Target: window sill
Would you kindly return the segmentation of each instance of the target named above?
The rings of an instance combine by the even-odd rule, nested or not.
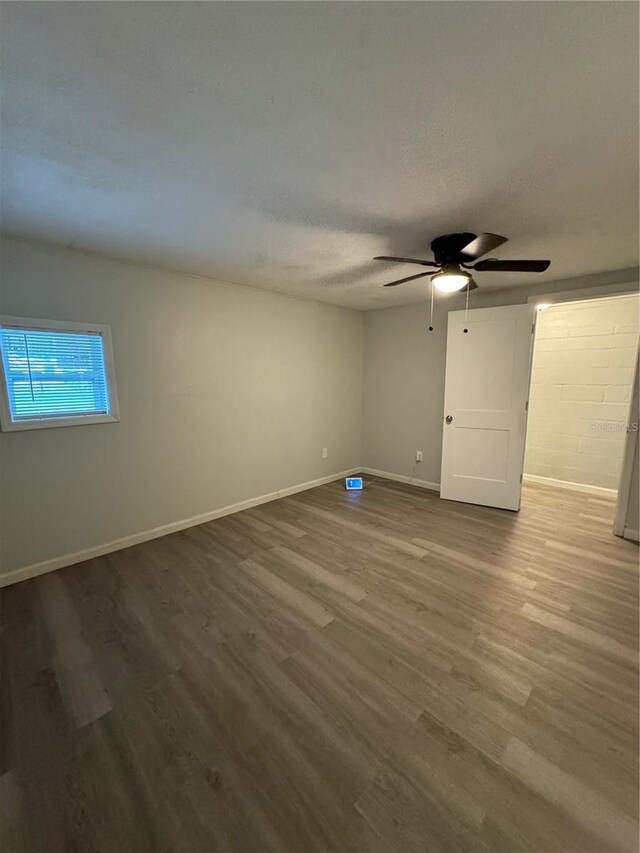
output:
[[[8,432],[50,428],[55,428],[87,425],[92,424],[101,424],[118,422],[120,417],[110,414],[101,414],[99,415],[91,415],[76,417],[65,417],[28,420],[6,423],[2,423],[2,432]]]

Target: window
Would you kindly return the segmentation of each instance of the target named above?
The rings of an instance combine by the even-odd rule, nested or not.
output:
[[[2,373],[0,392],[0,420],[3,431],[9,431],[118,421],[118,414],[110,330],[108,326],[6,317],[0,317],[0,338]]]

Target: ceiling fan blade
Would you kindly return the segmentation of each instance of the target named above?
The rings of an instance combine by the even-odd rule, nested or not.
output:
[[[478,288],[478,285],[472,278],[468,286],[469,291],[474,290]],[[464,289],[460,292],[465,292],[466,288],[462,288]]]
[[[507,242],[507,238],[502,236],[490,233],[483,233],[469,243],[460,250],[460,255],[463,260],[475,260],[490,251]]]
[[[507,260],[487,259],[474,264],[473,269],[480,271],[500,271],[523,272],[542,272],[548,269],[551,262],[548,260]]]
[[[400,257],[382,256],[376,256],[373,260],[379,260],[395,262],[412,263],[428,266],[435,267],[439,267],[440,265],[432,261]]]
[[[389,283],[384,285],[384,287],[396,286],[397,285],[423,277],[431,275],[432,274],[428,272],[418,274],[414,275]]]

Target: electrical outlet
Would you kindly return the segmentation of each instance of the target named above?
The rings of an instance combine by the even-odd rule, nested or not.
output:
[[[322,449],[321,458],[323,459],[327,459],[328,457],[328,447],[327,449],[326,447]]]
[[[416,451],[415,460],[417,462],[422,462],[423,460],[423,453],[420,449]]]

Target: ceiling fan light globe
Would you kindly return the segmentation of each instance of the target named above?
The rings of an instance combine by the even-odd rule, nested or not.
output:
[[[440,293],[451,293],[459,291],[466,287],[471,277],[463,273],[448,273],[445,272],[436,274],[432,278],[433,285]]]

